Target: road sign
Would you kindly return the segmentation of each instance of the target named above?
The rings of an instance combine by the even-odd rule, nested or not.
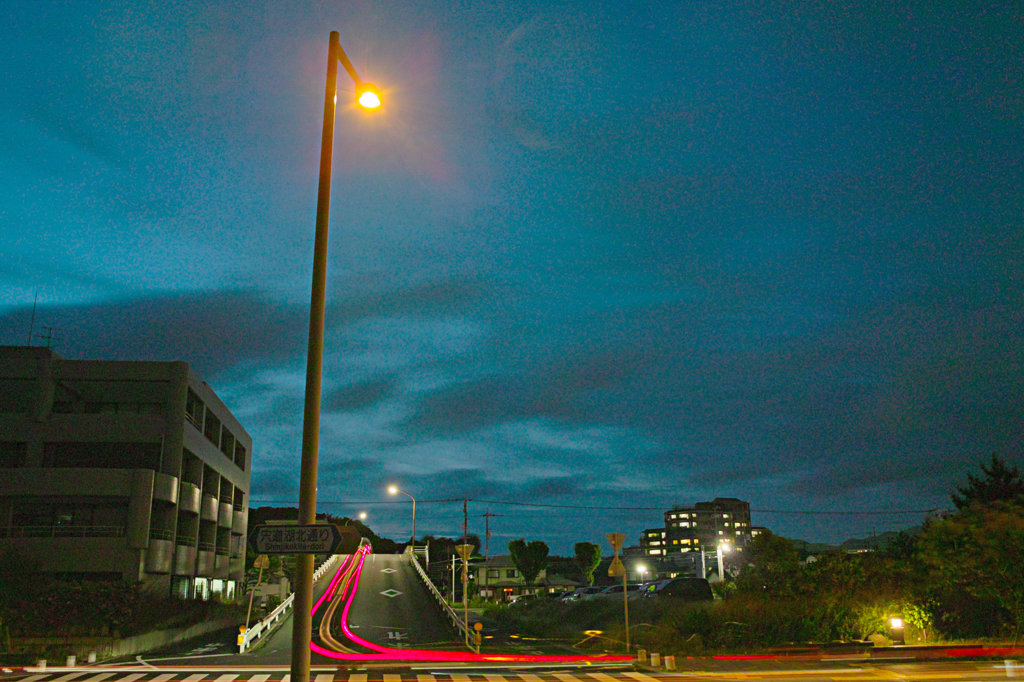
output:
[[[612,546],[617,555],[622,546],[626,537],[624,533],[609,533],[605,535]]]
[[[625,575],[625,569],[624,565],[619,557],[615,556],[609,566],[608,573],[609,577],[621,577]]]
[[[258,554],[347,554],[355,552],[358,548],[360,537],[357,529],[351,526],[338,526],[331,524],[315,524],[311,525],[262,525],[254,527],[249,535],[249,544]]]

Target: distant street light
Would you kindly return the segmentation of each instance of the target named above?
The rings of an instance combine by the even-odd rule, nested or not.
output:
[[[381,96],[373,86],[361,80],[341,46],[339,32],[330,32],[329,41],[315,229],[305,393],[300,474],[298,525],[315,524],[324,327],[325,291],[332,161],[335,114],[337,102],[337,63],[341,63],[355,84],[357,101],[365,108],[380,108]],[[309,682],[310,648],[312,630],[313,554],[297,554],[296,560],[291,663],[291,682]]]
[[[646,565],[642,564],[637,564],[635,567],[639,576],[639,582],[644,583],[644,577],[648,569]]]
[[[360,521],[365,521],[367,518],[367,512],[363,511],[359,513],[358,517]]]
[[[718,580],[720,581],[724,580],[725,575],[724,570],[724,554],[725,554],[731,551],[731,547],[728,541],[722,539],[717,546],[716,551],[718,566]]]
[[[393,495],[400,493],[405,495],[412,500],[412,539],[411,543],[414,548],[415,546],[416,530],[416,500],[412,495],[396,486],[393,485],[388,487],[388,494]]]

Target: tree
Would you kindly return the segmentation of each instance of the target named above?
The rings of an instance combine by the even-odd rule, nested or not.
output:
[[[574,545],[575,562],[582,576],[588,585],[593,585],[593,574],[600,562],[601,558],[601,549],[599,545],[587,542],[579,542]]]
[[[1024,542],[1024,507],[1013,503],[995,505],[972,505],[957,514],[927,524],[918,542],[919,554],[926,576],[926,597],[935,607],[935,621],[949,634],[955,636],[996,636],[1001,625],[1005,633],[1017,633],[1024,624]]]
[[[510,542],[508,546],[513,562],[522,574],[526,583],[532,586],[540,572],[547,566],[549,549],[545,542],[539,541],[532,541],[527,544],[522,538]]]
[[[792,541],[765,531],[751,541],[743,557],[749,562],[737,579],[737,587],[742,591],[763,592],[780,596],[790,596],[798,583],[801,566],[798,553]]]
[[[1016,467],[1008,466],[1006,462],[994,453],[990,465],[981,465],[983,476],[968,475],[968,483],[952,494],[951,499],[958,510],[962,511],[975,503],[984,505],[1002,501],[1011,502],[1024,502],[1024,480]]]

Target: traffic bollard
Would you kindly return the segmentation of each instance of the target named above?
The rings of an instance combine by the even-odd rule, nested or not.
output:
[[[66,667],[70,668],[75,667],[76,661],[76,655],[68,655],[66,658]]]
[[[646,663],[647,659],[647,651],[644,649],[637,649],[637,658],[638,662],[642,663]]]
[[[675,655],[668,655],[664,657],[664,663],[666,671],[676,671]]]
[[[660,667],[661,663],[660,658],[660,653],[650,653],[650,662],[651,666],[656,667]]]

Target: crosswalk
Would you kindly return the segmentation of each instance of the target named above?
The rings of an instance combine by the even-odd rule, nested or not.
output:
[[[311,682],[664,682],[655,676],[632,671],[623,671],[612,674],[600,672],[506,673],[502,674],[482,673],[445,673],[424,674],[318,672],[314,671],[310,676]],[[25,676],[3,677],[14,682],[290,682],[291,675],[285,671],[225,673],[218,671],[197,672],[193,671],[167,672],[156,670],[144,672],[107,669],[101,671],[91,669],[77,671],[25,672]]]

